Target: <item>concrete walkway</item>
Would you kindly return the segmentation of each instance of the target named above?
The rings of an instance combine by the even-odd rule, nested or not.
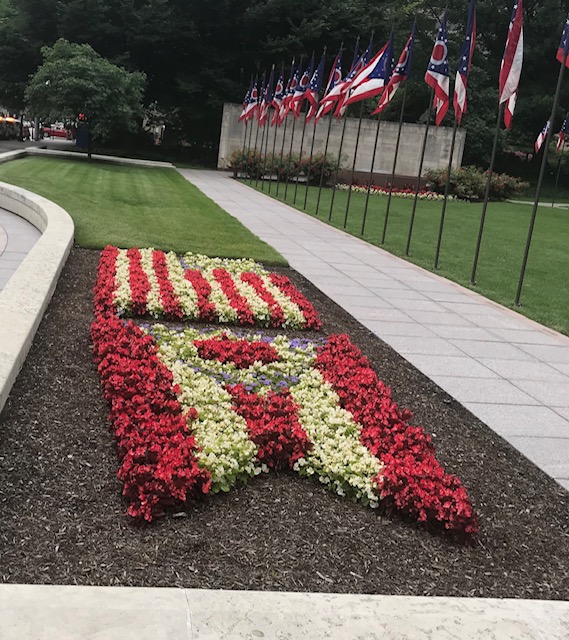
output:
[[[0,291],[4,288],[9,279],[19,266],[41,235],[40,231],[30,223],[19,216],[0,208]]]
[[[562,485],[569,490],[569,339],[466,289],[334,228],[233,180],[228,174],[212,171],[179,170],[181,174],[257,235],[284,255],[292,266],[341,306]]]

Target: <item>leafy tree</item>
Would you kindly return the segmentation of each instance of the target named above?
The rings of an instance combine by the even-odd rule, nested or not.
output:
[[[60,38],[52,47],[43,47],[42,52],[44,61],[29,82],[25,95],[30,114],[49,120],[65,118],[73,120],[81,113],[85,114],[89,123],[90,134],[97,140],[106,140],[114,130],[121,129],[133,130],[136,126],[136,120],[143,113],[142,102],[145,79],[145,74],[138,72],[128,72],[98,55],[88,44],[73,44]]]

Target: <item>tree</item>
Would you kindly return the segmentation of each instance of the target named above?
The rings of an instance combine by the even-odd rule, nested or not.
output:
[[[129,72],[111,63],[98,54],[87,44],[73,44],[60,38],[53,46],[42,48],[43,62],[31,79],[26,89],[25,96],[30,114],[48,120],[70,119],[75,120],[80,112],[85,115],[89,124],[89,132],[94,139],[102,141],[109,138],[113,131],[119,129],[135,130],[137,120],[143,113],[142,101],[146,76],[140,72]]]

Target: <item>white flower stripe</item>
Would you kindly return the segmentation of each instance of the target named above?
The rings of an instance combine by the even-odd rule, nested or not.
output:
[[[248,304],[254,316],[258,323],[267,326],[270,324],[271,316],[269,305],[259,297],[254,288],[250,285],[242,281],[239,275],[232,277],[238,293],[244,297]]]
[[[177,296],[184,316],[189,319],[195,319],[199,318],[199,310],[197,302],[198,298],[195,290],[191,283],[184,277],[185,271],[182,266],[178,257],[172,251],[165,254],[170,281]]]
[[[214,257],[210,257],[199,254],[188,252],[183,257],[184,264],[186,268],[193,268],[205,271],[211,271],[216,268],[221,268],[226,270],[230,273],[235,276],[241,273],[249,271],[256,273],[260,275],[267,272],[263,266],[251,259],[234,259]]]
[[[127,254],[127,250],[119,249],[117,254],[115,266],[116,271],[115,276],[116,289],[113,295],[118,315],[123,315],[131,309],[132,303],[132,297],[129,274],[130,272],[130,261]]]
[[[147,296],[147,309],[149,314],[158,317],[164,313],[164,309],[161,297],[159,283],[154,270],[153,261],[154,248],[144,248],[140,249],[141,259],[141,266],[147,276],[150,285],[150,289]]]
[[[281,308],[285,319],[282,325],[285,328],[303,328],[306,324],[306,319],[300,307],[295,303],[275,285],[270,280],[268,274],[260,274],[266,289],[271,293]]]

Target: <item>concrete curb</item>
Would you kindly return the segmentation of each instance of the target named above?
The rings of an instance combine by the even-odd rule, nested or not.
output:
[[[458,638],[473,640],[566,640],[569,636],[569,603],[557,601],[333,594],[156,588],[19,585],[0,585],[0,610],[3,640],[18,640],[26,638],[69,640],[83,638],[97,638],[101,640],[206,640],[279,639],[298,640],[326,638],[332,640],[451,640]]]
[[[51,201],[21,188],[0,182],[0,207],[12,212],[26,220],[41,231],[42,235],[0,293],[0,392],[0,412],[4,405],[30,348],[37,329],[55,289],[58,278],[69,254],[73,242],[74,226],[72,219],[66,211]],[[4,161],[5,154],[1,154],[0,162]],[[19,154],[22,152],[10,152],[10,155]]]
[[[152,161],[95,154],[92,154],[92,161],[124,166],[133,166],[153,168],[159,168],[176,169],[172,163],[166,162]],[[87,155],[69,151],[64,151],[48,149],[42,149],[35,147],[28,147],[22,152],[8,152],[22,155],[7,159],[10,160],[27,155],[68,159],[83,161],[88,161]]]

